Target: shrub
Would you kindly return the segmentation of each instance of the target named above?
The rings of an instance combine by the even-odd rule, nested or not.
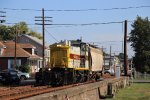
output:
[[[26,64],[24,65],[19,66],[19,68],[18,69],[23,72],[29,73],[30,71],[30,66]]]

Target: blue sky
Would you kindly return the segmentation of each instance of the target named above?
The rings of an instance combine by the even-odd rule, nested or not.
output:
[[[150,1],[148,0],[0,0],[0,11],[6,11],[6,22],[9,23],[16,23],[21,21],[25,21],[29,24],[34,24],[35,22],[35,16],[41,16],[41,11],[32,11],[12,10],[5,9],[3,8],[25,9],[35,9],[40,10],[43,8],[46,10],[66,10],[99,9],[120,8],[132,7],[143,6],[150,6]],[[112,52],[116,53],[117,54],[122,51],[122,42],[120,42],[123,38],[123,26],[120,22],[119,24],[94,25],[84,26],[47,26],[46,29],[46,41],[50,44],[56,42],[50,35],[51,33],[58,41],[67,39],[78,39],[82,36],[83,41],[90,42],[100,42],[98,43],[94,43],[102,47],[106,48],[106,52],[109,52],[109,46],[112,45]],[[150,7],[148,8],[127,9],[109,10],[85,11],[52,11],[46,11],[44,15],[53,17],[52,20],[52,24],[79,24],[94,23],[113,22],[117,22],[124,21],[125,19],[129,21],[134,21],[138,15],[144,18],[146,17],[150,17]],[[29,25],[29,27],[33,30],[42,33],[41,26],[33,25]],[[128,54],[130,57],[134,54],[130,46],[128,44]],[[129,34],[131,30],[131,26],[132,22],[128,22],[128,32]],[[108,42],[110,41],[115,41],[113,42]]]

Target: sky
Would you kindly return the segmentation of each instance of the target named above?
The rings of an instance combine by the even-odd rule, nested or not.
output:
[[[39,16],[43,15],[41,11],[43,7],[45,11],[45,16],[51,17],[52,22],[45,22],[52,25],[47,25],[45,29],[45,39],[47,43],[51,44],[61,40],[73,40],[80,39],[81,37],[84,42],[94,43],[94,44],[104,48],[105,52],[109,53],[109,49],[111,45],[112,49],[112,53],[118,54],[118,53],[122,52],[122,44],[124,32],[123,23],[104,24],[88,25],[79,25],[82,24],[97,23],[118,22],[123,22],[124,20],[128,20],[128,33],[130,33],[132,28],[131,25],[136,19],[137,15],[143,17],[141,18],[150,17],[150,7],[137,8],[123,9],[113,9],[111,8],[126,8],[131,7],[150,6],[150,0],[0,0],[0,11],[5,11],[6,13],[6,21],[5,25],[9,25],[6,23],[17,23],[23,21],[25,21],[30,29],[38,32],[42,34],[42,27],[39,25],[35,25],[35,16]],[[130,46],[129,42],[128,44],[128,53],[129,57],[130,57],[134,56],[134,52]],[[78,25],[70,26],[58,25],[54,25],[55,24],[80,24]],[[65,11],[67,10],[80,10],[78,11]],[[22,9],[30,9],[28,10],[20,10]],[[89,9],[97,9],[95,10],[87,10]],[[105,10],[107,9],[112,9],[112,10]]]

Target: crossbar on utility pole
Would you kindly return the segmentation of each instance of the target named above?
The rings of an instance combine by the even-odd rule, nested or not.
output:
[[[0,23],[3,23],[7,20],[3,19],[6,18],[6,15],[3,15],[7,13],[3,11],[0,11]]]

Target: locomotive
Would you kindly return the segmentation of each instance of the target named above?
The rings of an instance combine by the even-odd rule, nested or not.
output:
[[[36,83],[40,83],[41,82],[45,84],[49,84],[53,86],[63,85],[75,83],[85,82],[89,80],[98,80],[102,74],[103,68],[103,53],[101,49],[95,46],[88,43],[82,42],[82,40],[66,40],[58,43],[53,43],[55,44],[50,45],[50,68],[43,68],[38,72],[35,74]]]

